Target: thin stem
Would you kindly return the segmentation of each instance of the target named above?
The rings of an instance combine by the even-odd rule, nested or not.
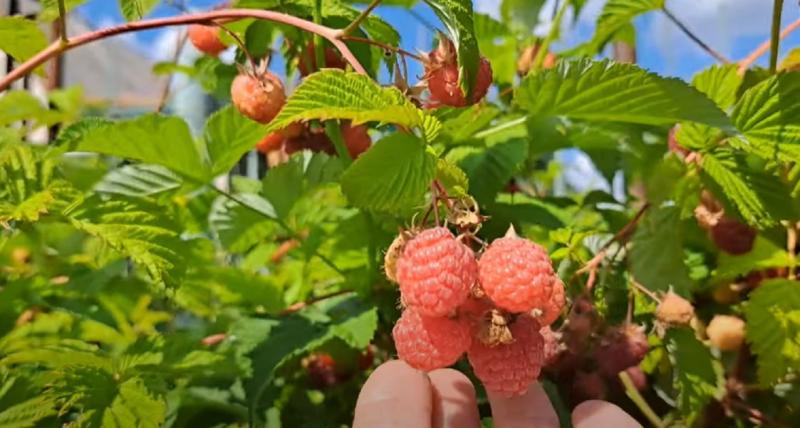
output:
[[[660,418],[650,406],[636,388],[630,377],[625,371],[621,371],[618,375],[624,386],[626,395],[629,397],[642,413],[650,422],[655,428],[661,428],[665,426],[663,422]]]
[[[354,290],[339,290],[341,291],[334,292],[304,301],[298,302],[289,306],[280,312],[279,315],[286,315],[297,312],[309,306],[314,304],[331,298],[340,296],[346,294],[354,293]]]
[[[539,70],[542,66],[549,50],[550,43],[557,38],[561,26],[561,22],[566,11],[571,2],[568,1],[564,1],[559,8],[554,18],[551,23],[551,27],[549,33],[540,45],[531,67],[532,70]]]
[[[725,64],[730,63],[731,61],[704,42],[696,35],[666,7],[663,7],[662,10],[665,15],[687,36],[718,61]]]
[[[130,22],[116,26],[94,31],[70,38],[65,42],[59,41],[52,44],[17,67],[0,80],[0,91],[8,89],[13,82],[28,74],[47,61],[72,49],[99,40],[121,34],[162,27],[202,23],[218,20],[223,21],[235,21],[247,18],[253,18],[282,23],[319,35],[331,42],[340,52],[345,60],[360,74],[367,74],[364,68],[342,40],[338,38],[340,31],[290,15],[273,11],[250,9],[224,9],[214,11],[164,18],[160,18]]]
[[[313,54],[315,58],[315,64],[317,66],[312,68],[319,69],[326,66],[324,51],[324,47],[320,36],[315,34],[313,37]],[[313,15],[314,22],[317,24],[322,24],[322,0],[316,0]],[[314,69],[309,71],[315,71]]]
[[[738,71],[741,76],[756,60],[769,50],[772,45],[772,36],[770,39],[765,41],[754,50],[746,57],[739,61],[739,67]],[[800,28],[800,19],[797,20],[787,25],[780,33],[778,39],[782,40],[794,31]]]
[[[365,10],[363,10],[359,16],[355,19],[346,27],[342,30],[340,36],[346,36],[350,34],[357,29],[360,25],[371,13],[381,2],[381,0],[372,0]]]
[[[632,280],[631,283],[636,290],[646,295],[652,299],[657,304],[661,302],[660,298],[653,292],[646,288],[641,284],[634,280]]]
[[[381,48],[404,56],[409,57],[421,62],[426,61],[423,57],[398,47],[393,46],[379,41],[366,38],[359,37],[353,36],[342,36],[342,40],[363,43],[373,45]]]
[[[783,0],[774,0],[771,33],[769,70],[772,75],[777,71],[777,63],[780,39],[780,27],[783,5]]]
[[[64,0],[58,0],[59,20],[59,25],[60,39],[63,44],[68,42],[67,30],[66,17],[66,9]]]
[[[237,34],[220,23],[212,22],[212,24],[218,27],[223,31],[229,35],[235,42],[239,48],[244,54],[247,59],[250,66],[253,72],[256,72],[258,69],[256,62],[247,48],[244,42]]]
[[[416,20],[430,31],[435,33],[439,31],[437,27],[417,12],[410,8],[405,10]]]
[[[334,121],[327,121],[325,124],[326,133],[331,140],[338,155],[344,164],[345,169],[353,162],[341,132],[339,124]]]

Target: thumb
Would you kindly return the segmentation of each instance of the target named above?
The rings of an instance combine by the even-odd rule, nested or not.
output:
[[[487,391],[488,398],[491,406],[494,424],[495,428],[560,428],[558,417],[547,395],[541,385],[537,382],[532,384],[526,393],[520,396],[512,397],[506,397],[501,394],[494,393]]]

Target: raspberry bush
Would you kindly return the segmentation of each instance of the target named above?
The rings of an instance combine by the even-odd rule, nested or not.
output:
[[[636,65],[635,22],[640,15],[663,15],[699,41],[672,1],[607,0],[590,38],[578,43],[563,30],[579,24],[584,1],[533,2],[502,0],[498,19],[474,11],[472,0],[373,0],[367,6],[346,0],[237,0],[194,11],[192,2],[119,0],[122,23],[82,34],[64,17],[86,1],[43,1],[26,16],[0,16],[0,50],[8,61],[0,81],[0,426],[150,427],[261,426],[348,426],[360,387],[377,366],[396,357],[423,372],[451,366],[474,380],[481,416],[490,424],[488,396],[517,396],[541,382],[561,416],[588,398],[611,400],[647,426],[795,426],[799,419],[797,374],[800,369],[798,247],[800,212],[800,74],[789,34],[800,26],[783,22],[777,6],[766,44],[735,47],[751,55],[731,60],[705,43],[697,44],[718,64],[697,70],[691,79],[672,78]],[[173,81],[146,111],[119,111],[93,99],[94,88],[61,87],[57,60],[109,37],[165,28],[176,30],[176,60],[157,63],[152,71]],[[417,46],[391,17],[409,6],[433,24],[427,42]],[[180,93],[186,80],[202,89],[214,110],[199,127]],[[584,163],[595,167],[593,180],[573,180]]]

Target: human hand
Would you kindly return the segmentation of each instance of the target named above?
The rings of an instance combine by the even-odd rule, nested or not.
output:
[[[441,369],[425,373],[412,368],[402,361],[394,360],[383,364],[374,371],[360,392],[356,406],[353,428],[387,428],[391,427],[436,428],[480,428],[480,420],[473,386],[465,375],[453,369]],[[525,395],[512,398],[504,398],[490,393],[488,397],[491,406],[495,428],[560,428],[558,416],[540,384],[534,383]],[[573,428],[641,428],[640,424],[616,405],[601,400],[592,400],[579,404],[572,413]]]

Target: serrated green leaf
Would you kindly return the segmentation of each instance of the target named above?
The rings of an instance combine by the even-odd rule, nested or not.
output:
[[[294,122],[316,119],[351,119],[356,124],[373,121],[383,123],[389,123],[409,127],[421,127],[428,115],[417,108],[396,88],[382,88],[368,76],[338,70],[327,69],[307,76],[291,96],[277,117],[269,124],[267,132],[271,132],[285,127]]]
[[[795,48],[788,52],[779,65],[777,69],[781,70],[791,71],[795,72],[800,70],[800,48]]]
[[[704,407],[709,401],[720,398],[724,393],[724,378],[722,364],[711,354],[710,349],[696,338],[693,330],[686,328],[668,330],[665,339],[670,358],[674,366],[673,375],[674,382],[678,392],[678,405],[689,424],[700,415]]]
[[[0,428],[25,428],[37,426],[37,422],[45,418],[56,415],[56,404],[52,397],[45,395],[41,395],[13,405],[7,408],[0,410]]]
[[[528,75],[515,92],[515,102],[532,116],[550,115],[589,120],[627,122],[631,123],[665,125],[683,121],[697,122],[723,129],[733,129],[730,120],[711,100],[679,79],[662,77],[644,70],[634,65],[584,59],[575,61],[563,61],[555,68]]]
[[[233,106],[229,105],[216,112],[207,120],[204,130],[204,138],[211,165],[211,175],[214,176],[228,172],[241,158],[244,154],[253,149],[258,141],[266,135],[264,126],[245,117]]]
[[[751,295],[744,311],[747,320],[746,337],[757,357],[759,383],[765,387],[776,383],[790,371],[797,371],[800,367],[800,294],[798,290],[800,282],[781,279],[764,281]]]
[[[684,260],[679,212],[677,207],[662,207],[657,209],[653,209],[640,221],[632,240],[632,247],[629,253],[631,260],[631,271],[634,277],[638,282],[649,290],[666,292],[671,286],[678,294],[687,295],[691,287],[691,281]]]
[[[341,180],[342,190],[352,204],[358,207],[374,211],[394,212],[411,208],[420,203],[431,182],[435,175],[436,167],[436,159],[419,139],[410,134],[394,133],[382,139],[357,159],[343,174]]]
[[[168,217],[164,215],[163,208],[140,199],[123,199],[103,201],[92,199],[83,204],[76,212],[70,215],[70,223],[78,229],[98,238],[112,249],[129,258],[134,262],[144,268],[155,281],[169,285],[175,285],[185,269],[184,246]]]
[[[726,109],[732,106],[736,101],[736,96],[743,79],[738,73],[738,67],[734,64],[726,65],[714,65],[701,71],[694,76],[692,80],[692,85],[707,96],[721,108]]]
[[[48,125],[56,123],[62,120],[64,116],[58,112],[47,108],[42,102],[29,92],[28,91],[10,91],[0,98],[0,126],[8,125],[22,120],[35,121],[37,125]]]
[[[104,176],[102,180],[95,185],[94,189],[99,192],[135,197],[151,196],[179,188],[182,184],[181,178],[166,168],[159,165],[145,164],[131,164],[112,170]]]
[[[70,145],[66,147],[71,151],[86,151],[106,154],[153,164],[159,164],[185,176],[204,181],[208,178],[210,170],[199,149],[192,137],[187,124],[180,118],[148,114],[132,120],[113,122],[105,122],[93,120],[79,122],[68,129],[73,131],[62,140]]]
[[[465,172],[456,165],[444,159],[440,158],[437,163],[436,179],[440,181],[450,195],[457,197],[466,197],[469,189],[469,181]]]
[[[627,25],[631,24],[632,20],[637,16],[651,11],[660,9],[664,7],[665,0],[609,0],[605,4],[597,20],[595,33],[590,43],[594,52],[598,52],[619,29]]]
[[[761,236],[757,236],[752,249],[748,253],[741,255],[732,255],[721,252],[718,258],[716,271],[714,272],[716,277],[732,280],[739,276],[743,276],[752,271],[762,271],[771,268],[790,266],[793,260],[786,250],[773,242]]]
[[[160,0],[118,0],[122,16],[128,21],[134,21],[142,18],[151,12],[154,7],[158,4]]]
[[[23,62],[42,50],[47,46],[47,38],[34,21],[25,18],[21,16],[6,16],[0,18],[0,50],[8,54],[19,62]]]
[[[472,0],[424,0],[433,10],[447,29],[457,51],[457,59],[459,71],[459,83],[467,99],[471,99],[474,85],[477,77],[480,53],[474,29]]]
[[[765,207],[763,202],[753,188],[746,179],[735,159],[723,152],[719,152],[714,155],[710,153],[702,157],[701,165],[703,169],[703,173],[721,188],[725,198],[731,201],[745,220],[751,224],[765,226],[775,223],[771,214]]]
[[[242,193],[233,195],[241,204],[222,196],[218,197],[214,202],[209,213],[209,222],[211,229],[217,236],[222,244],[230,251],[235,253],[244,252],[268,235],[272,229],[272,220],[277,218],[275,210],[269,202],[255,194]]]
[[[480,104],[465,108],[449,108],[447,107],[437,108],[434,113],[442,125],[440,133],[440,140],[446,144],[458,145],[457,144],[475,142],[472,138],[476,133],[483,130],[501,114],[500,110],[495,106],[488,104]]]

